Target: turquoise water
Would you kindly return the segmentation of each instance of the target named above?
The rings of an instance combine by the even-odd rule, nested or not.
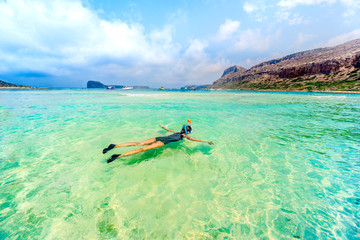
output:
[[[360,239],[360,95],[345,94],[226,92],[117,91],[95,90],[43,90],[19,91],[1,90],[0,98],[0,239],[288,239]],[[188,118],[192,119],[194,129],[192,137],[216,142],[214,146],[186,140],[107,164],[105,159],[137,147],[119,148],[102,155],[102,149],[112,143],[138,141],[169,134],[158,126],[162,124],[178,131]]]

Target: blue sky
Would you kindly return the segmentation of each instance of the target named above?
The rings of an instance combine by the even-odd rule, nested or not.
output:
[[[360,37],[360,0],[269,0],[237,1],[232,0],[164,1],[107,0],[101,1],[94,0],[80,1],[54,0],[50,1],[42,0],[0,0],[0,80],[32,86],[63,87],[85,87],[88,80],[100,81],[106,84],[178,87],[190,84],[206,84],[211,83],[220,77],[224,69],[235,64],[248,68],[260,62],[296,52],[320,47],[333,46]]]

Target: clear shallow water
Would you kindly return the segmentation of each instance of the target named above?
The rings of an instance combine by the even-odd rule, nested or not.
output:
[[[0,239],[175,239],[329,239],[360,239],[360,142],[360,95],[340,94],[305,94],[234,92],[103,91],[91,90],[33,90],[29,91],[0,91]],[[113,150],[104,156],[101,152],[108,144],[142,140],[168,134],[157,125],[162,124],[179,131],[187,118],[192,118],[195,138],[215,141],[215,146],[185,140],[107,164],[105,160],[113,154],[130,150],[134,147]]]

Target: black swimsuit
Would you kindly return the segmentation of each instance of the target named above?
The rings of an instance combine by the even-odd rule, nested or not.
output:
[[[178,132],[179,133],[175,133],[171,135],[164,137],[156,137],[156,141],[160,141],[164,143],[164,144],[168,144],[169,143],[178,141],[183,139],[183,138],[182,134]]]

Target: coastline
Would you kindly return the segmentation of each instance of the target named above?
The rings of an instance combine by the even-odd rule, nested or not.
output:
[[[311,91],[291,90],[271,89],[227,89],[220,88],[216,89],[204,89],[202,90],[213,91],[247,91],[266,92],[285,92],[292,93],[290,92],[309,93],[336,93],[355,94],[360,94],[360,91]],[[23,90],[27,90],[32,89],[36,90],[49,89],[48,87],[0,87],[0,90],[16,90],[14,89]]]
[[[272,89],[207,89],[205,90],[216,91],[251,91],[268,92],[294,92],[311,93],[345,93],[350,94],[348,93],[360,94],[360,91],[308,91],[294,90],[290,90]]]
[[[49,89],[46,87],[0,87],[0,89]]]

